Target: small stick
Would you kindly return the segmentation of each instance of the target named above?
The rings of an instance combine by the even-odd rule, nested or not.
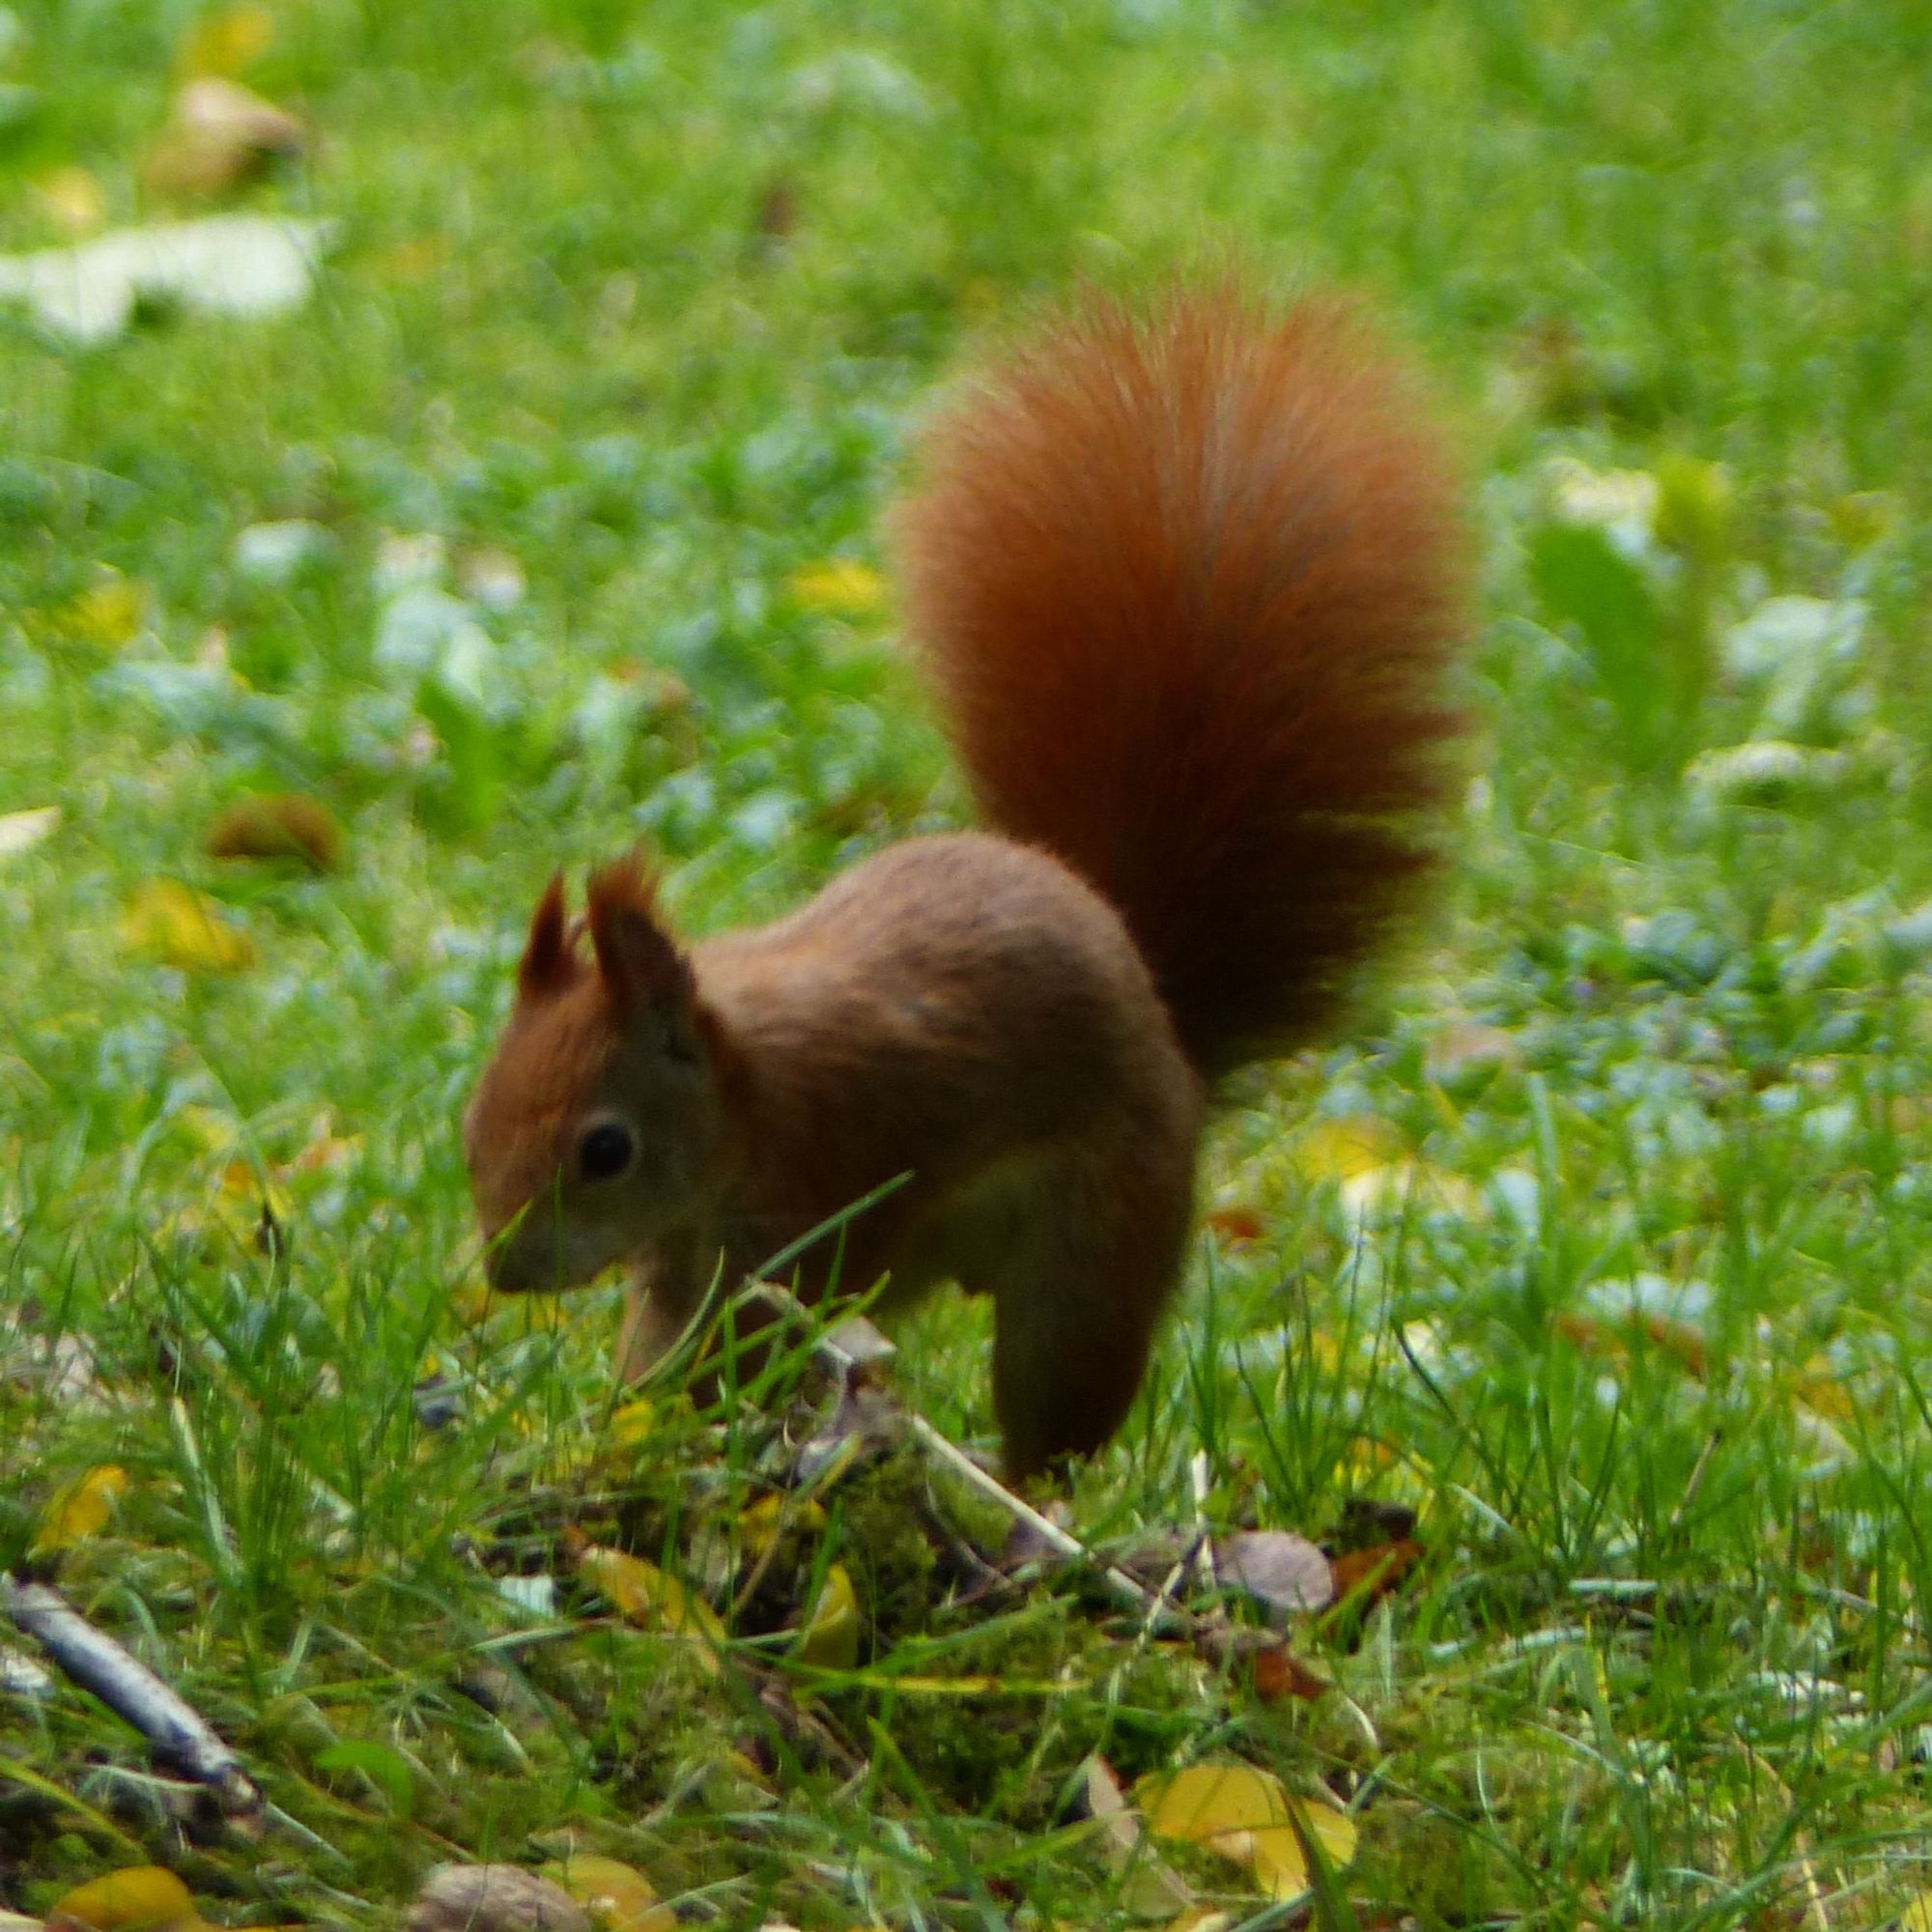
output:
[[[906,1425],[926,1450],[954,1473],[1036,1532],[1059,1556],[1093,1565],[1110,1591],[1124,1606],[1146,1617],[1150,1632],[1164,1634],[1196,1635],[1202,1622],[1162,1594],[1149,1589],[1120,1567],[1102,1562],[1089,1548],[984,1471],[923,1416],[907,1410]]]
[[[240,1758],[171,1687],[108,1634],[95,1628],[56,1591],[46,1585],[22,1581],[0,1570],[0,1608],[24,1633],[36,1639],[66,1677],[97,1697],[146,1738],[155,1756],[209,1788],[223,1814],[243,1831],[259,1828],[264,1806],[263,1794],[242,1768]]]
[[[1208,1656],[1218,1659],[1240,1653],[1251,1634],[1236,1629],[1222,1613],[1196,1615],[1174,1602],[1167,1589],[1151,1590],[1119,1566],[1104,1562],[1086,1545],[1033,1507],[974,1462],[923,1416],[895,1405],[908,1431],[933,1458],[1016,1520],[1028,1525],[1058,1556],[1092,1566],[1117,1601],[1143,1618],[1145,1635],[1187,1636]],[[813,1343],[812,1354],[821,1371],[848,1395],[895,1354],[895,1347],[863,1318],[851,1318],[821,1333]],[[1194,1471],[1198,1496],[1205,1490],[1206,1466]],[[1199,1559],[1199,1550],[1188,1553],[1179,1574]]]
[[[1683,1493],[1674,1509],[1666,1526],[1667,1533],[1673,1533],[1681,1526],[1698,1492],[1713,1455],[1722,1439],[1722,1429],[1713,1429],[1696,1460]]]

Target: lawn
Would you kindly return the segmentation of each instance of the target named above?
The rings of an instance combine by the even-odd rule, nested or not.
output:
[[[308,300],[246,320],[146,303],[120,335],[78,345],[18,304],[0,315],[0,1563],[46,1578],[163,1675],[235,1746],[270,1807],[254,1840],[197,1816],[117,1717],[0,1649],[0,1907],[31,1916],[117,1866],[170,1865],[214,1923],[392,1925],[431,1864],[620,1860],[690,1922],[825,1928],[1162,1923],[1697,1928],[1932,1926],[1932,14],[1919,0],[1066,1],[1063,4],[356,0],[18,0],[0,8],[0,253],[219,211],[331,224]],[[480,1291],[457,1128],[542,879],[645,839],[692,930],[771,915],[888,838],[963,820],[963,795],[899,658],[878,526],[924,396],[978,345],[1082,279],[1124,289],[1238,258],[1268,286],[1344,280],[1428,369],[1472,476],[1485,614],[1472,689],[1485,734],[1446,891],[1344,1041],[1241,1082],[1215,1134],[1190,1289],[1130,1428],[1073,1486],[1074,1532],[1161,1579],[1198,1534],[1279,1529],[1386,1559],[1378,1581],[1287,1630],[1296,1682],[1149,1632],[1076,1568],[1001,1569],[1002,1519],[914,1450],[859,1461],[782,1512],[784,1390],[720,1424],[667,1388],[612,1408],[612,1293],[497,1307]],[[1172,1844],[1121,1869],[1089,1813],[1095,1752],[1123,1784],[1189,1763],[1247,1762],[1354,1831],[1312,1896],[1269,1901],[1254,1858]],[[897,1392],[955,1443],[990,1448],[982,1310],[945,1296],[898,1330]],[[300,148],[259,174],[181,164],[180,91],[215,75],[297,114]],[[304,798],[308,861],[217,858],[274,830],[259,799]],[[723,1621],[633,1601],[618,1548],[678,1576]]]

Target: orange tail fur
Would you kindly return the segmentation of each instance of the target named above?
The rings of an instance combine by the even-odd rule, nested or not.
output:
[[[1369,952],[1434,857],[1417,824],[1456,781],[1444,750],[1463,725],[1445,689],[1463,627],[1464,548],[1449,466],[1404,383],[1341,305],[1312,301],[1273,316],[1229,293],[1177,296],[1145,315],[1102,301],[1015,355],[929,430],[921,483],[896,519],[911,621],[984,816],[1000,832],[1053,851],[1119,909],[1153,973],[1192,1061],[1208,1076],[1293,1048],[1333,1016],[1350,971]]]

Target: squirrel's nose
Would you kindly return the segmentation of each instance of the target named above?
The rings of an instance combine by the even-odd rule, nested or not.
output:
[[[484,1273],[490,1289],[495,1293],[512,1294],[526,1293],[538,1285],[531,1277],[525,1243],[517,1238],[519,1224],[514,1222],[486,1238],[482,1255]]]

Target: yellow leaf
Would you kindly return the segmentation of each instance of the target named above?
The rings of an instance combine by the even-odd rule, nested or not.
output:
[[[95,1467],[63,1488],[49,1502],[32,1548],[33,1553],[43,1554],[69,1548],[99,1532],[109,1521],[120,1499],[131,1482],[125,1467],[108,1464]]]
[[[802,1661],[822,1668],[850,1671],[857,1663],[861,1628],[856,1591],[845,1566],[836,1563],[829,1566],[800,1637],[799,1654]]]
[[[1297,1823],[1321,1847],[1330,1865],[1344,1868],[1354,1857],[1357,1831],[1349,1816],[1321,1801],[1292,1798],[1273,1775],[1244,1763],[1223,1762],[1192,1766],[1170,1776],[1145,1779],[1136,1793],[1151,1829],[1159,1836],[1199,1844],[1249,1869],[1261,1889],[1281,1900],[1298,1897],[1308,1887],[1308,1868],[1296,1828]]]
[[[86,234],[102,225],[106,212],[104,196],[94,175],[80,166],[67,166],[55,169],[35,184],[38,196],[54,223],[71,237]]]
[[[822,1530],[827,1520],[823,1506],[809,1498],[800,1504],[785,1494],[775,1492],[761,1497],[744,1510],[739,1517],[740,1529],[747,1550],[754,1559],[762,1556],[784,1529],[792,1528],[808,1532]]]
[[[182,68],[188,73],[198,75],[231,75],[245,70],[269,48],[274,38],[273,15],[263,6],[243,4],[216,11],[198,20],[183,47]]]
[[[715,1648],[725,1640],[724,1629],[711,1607],[678,1579],[644,1559],[601,1546],[587,1545],[576,1556],[578,1571],[632,1623],[668,1634],[701,1639],[708,1668],[717,1671]]]
[[[1359,1116],[1313,1123],[1296,1138],[1294,1159],[1304,1176],[1313,1181],[1335,1180],[1344,1205],[1354,1214],[1370,1214],[1400,1207],[1410,1196],[1466,1215],[1479,1206],[1473,1189],[1456,1174],[1410,1155],[1399,1131],[1378,1117]]]
[[[655,1416],[655,1406],[648,1398],[637,1398],[617,1407],[610,1418],[609,1430],[613,1442],[625,1446],[634,1446],[647,1438]]]
[[[220,1174],[219,1191],[224,1217],[230,1226],[248,1233],[260,1224],[265,1213],[277,1222],[287,1223],[293,1216],[291,1198],[276,1179],[263,1176],[250,1162],[239,1159],[228,1162]]]
[[[128,949],[187,972],[232,972],[252,966],[256,952],[248,936],[226,922],[209,897],[177,881],[159,880],[143,883],[130,898],[121,924],[121,937]]]
[[[147,612],[148,594],[145,584],[109,571],[88,589],[74,598],[57,613],[57,625],[67,636],[85,642],[108,646],[123,645],[140,630]]]
[[[788,580],[786,587],[793,599],[806,608],[851,619],[874,617],[884,612],[888,599],[887,584],[881,574],[870,566],[855,560],[836,558],[799,568]]]
[[[609,1858],[578,1854],[546,1872],[583,1905],[606,1932],[671,1932],[678,1922],[673,1909],[662,1902],[647,1879],[630,1865]]]
[[[158,1866],[142,1866],[115,1871],[69,1891],[56,1905],[48,1921],[49,1932],[61,1932],[70,1927],[91,1928],[91,1932],[184,1932],[203,1924],[191,1895],[179,1876]]]
[[[1853,1421],[1858,1413],[1857,1402],[1842,1378],[1842,1373],[1826,1354],[1816,1353],[1800,1371],[1795,1391],[1798,1401],[1816,1414],[1835,1423]]]
[[[1372,1115],[1314,1122],[1295,1138],[1294,1159],[1304,1176],[1313,1180],[1351,1181],[1405,1159],[1406,1149],[1401,1133],[1389,1122]]]
[[[1932,1932],[1932,1889],[1918,1894],[1907,1906],[1897,1922],[1897,1932]]]

